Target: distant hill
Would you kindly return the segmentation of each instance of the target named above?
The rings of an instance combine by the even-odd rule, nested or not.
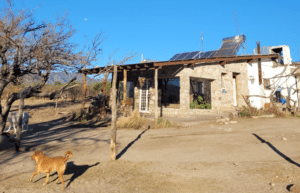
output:
[[[83,81],[83,77],[82,74],[73,73],[69,73],[67,74],[64,72],[51,72],[50,75],[49,80],[48,78],[47,84],[53,84],[53,83],[58,81],[62,83],[66,83],[68,82],[77,75],[77,80],[75,81],[81,82]],[[93,79],[92,81],[88,82],[88,84],[92,84],[94,82],[101,82],[101,80],[99,79]],[[87,77],[87,81],[88,81],[92,78]]]
[[[82,74],[80,74],[74,73],[70,73],[66,74],[65,72],[51,72],[50,75],[49,80],[48,78],[47,84],[53,84],[53,83],[58,81],[62,83],[62,84],[65,83],[69,82],[72,78],[76,76],[76,74],[77,74],[77,80],[75,81],[82,82],[83,80]],[[36,82],[40,80],[41,79],[37,76],[32,76],[31,74],[30,78],[26,78],[25,80],[25,84],[28,83],[33,82],[31,81]],[[91,84],[95,82],[100,82],[103,80],[95,78],[92,81],[91,78],[87,76],[87,80],[88,84]],[[111,81],[110,79],[107,81]]]

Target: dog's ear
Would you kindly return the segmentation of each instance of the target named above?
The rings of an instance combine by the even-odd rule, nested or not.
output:
[[[42,151],[36,151],[35,150],[34,155],[37,155],[42,154]]]

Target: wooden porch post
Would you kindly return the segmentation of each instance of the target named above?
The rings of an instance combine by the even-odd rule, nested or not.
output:
[[[116,143],[117,127],[116,123],[117,117],[116,98],[117,90],[116,91],[117,75],[117,67],[115,64],[114,68],[113,79],[112,89],[111,98],[111,104],[112,102],[111,108],[112,114],[111,131],[111,135],[110,152],[110,159],[112,160],[116,160]]]
[[[258,69],[259,81],[259,85],[263,84],[262,83],[262,73],[261,62],[261,58],[258,58]],[[259,41],[255,42],[257,43],[257,54],[260,55],[261,54],[260,47],[260,42]]]
[[[155,127],[157,126],[158,116],[159,116],[158,113],[158,70],[156,67],[155,71],[155,75],[154,77],[155,81],[154,79],[155,83]]]
[[[127,115],[126,114],[125,108],[126,104],[127,94],[127,71],[125,68],[123,71],[124,78],[123,76],[123,101],[124,107],[123,112],[123,116]]]

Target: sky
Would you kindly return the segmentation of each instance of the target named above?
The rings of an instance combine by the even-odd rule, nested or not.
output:
[[[216,50],[222,45],[222,38],[238,35],[236,20],[237,17],[239,33],[246,35],[246,43],[247,53],[251,53],[256,46],[256,41],[260,41],[260,46],[268,46],[289,45],[291,52],[292,62],[300,61],[300,1],[265,0],[237,1],[213,1],[191,0],[180,1],[176,0],[171,1],[167,0],[136,1],[132,0],[121,1],[113,0],[80,0],[14,0],[15,7],[26,7],[32,9],[38,7],[35,14],[37,20],[54,20],[57,14],[63,15],[66,11],[69,13],[68,18],[78,31],[74,39],[80,46],[86,41],[85,36],[91,39],[97,34],[101,32],[106,39],[102,44],[103,54],[97,63],[92,66],[105,66],[108,60],[108,56],[117,49],[114,58],[118,60],[122,59],[129,51],[138,55],[126,64],[139,63],[143,54],[144,59],[149,59],[161,61],[167,61],[174,55],[178,53],[202,50],[200,38],[202,31],[204,51]],[[4,4],[4,0],[0,0],[0,4]]]

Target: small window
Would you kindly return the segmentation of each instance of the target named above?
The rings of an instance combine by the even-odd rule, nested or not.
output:
[[[268,79],[264,79],[264,88],[268,90],[270,90],[271,89],[270,80]]]

